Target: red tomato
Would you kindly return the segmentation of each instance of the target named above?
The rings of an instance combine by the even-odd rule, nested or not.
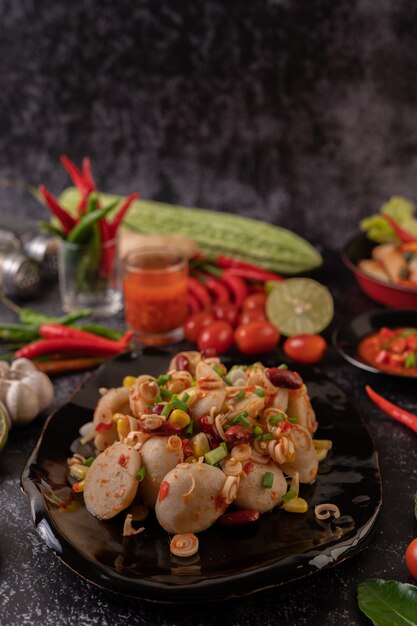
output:
[[[210,324],[215,320],[214,316],[211,312],[207,311],[199,311],[187,317],[184,327],[184,331],[186,339],[192,343],[196,343],[199,332],[206,326]]]
[[[290,358],[300,363],[309,364],[316,363],[322,359],[327,349],[327,344],[325,340],[322,336],[305,334],[291,337],[285,340],[283,347],[284,353]]]
[[[238,312],[238,308],[234,304],[223,302],[225,303],[218,302],[213,306],[212,310],[214,315],[216,319],[221,320],[228,321],[234,328],[237,323]]]
[[[246,297],[242,305],[243,310],[246,311],[257,309],[260,309],[264,310],[265,308],[267,296],[265,292],[258,292],[250,295]]]
[[[407,567],[413,577],[417,579],[417,538],[414,538],[408,546],[405,553],[405,558]]]
[[[269,351],[273,349],[278,343],[280,335],[276,327],[269,322],[259,319],[238,326],[235,331],[235,339],[238,349],[244,354],[252,355]]]
[[[210,348],[214,348],[217,353],[224,353],[231,347],[234,341],[233,333],[233,329],[230,323],[222,320],[218,320],[203,328],[198,335],[197,344],[200,351]]]
[[[247,310],[242,312],[238,319],[239,324],[247,324],[251,322],[256,320],[260,320],[265,321],[266,317],[263,309],[258,308],[258,309]]]

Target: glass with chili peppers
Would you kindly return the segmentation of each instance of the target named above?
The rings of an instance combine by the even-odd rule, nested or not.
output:
[[[122,309],[122,301],[118,255],[117,237],[107,241],[103,241],[91,239],[85,243],[74,243],[67,240],[61,240],[58,251],[58,262],[59,284],[63,311],[70,312],[87,308],[92,310],[95,316],[104,317],[113,315]]]
[[[146,247],[129,252],[123,260],[123,288],[125,303],[125,312],[127,324],[136,334],[139,341],[145,345],[161,345],[180,341],[183,337],[183,326],[187,313],[187,301],[186,297],[187,289],[188,267],[187,261],[181,252],[175,249],[166,247]]]

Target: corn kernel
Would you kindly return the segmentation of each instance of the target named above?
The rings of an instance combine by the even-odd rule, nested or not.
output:
[[[121,419],[125,417],[124,414],[120,413],[114,413],[112,417],[112,421],[117,424],[120,418]]]
[[[120,440],[121,439],[126,438],[130,431],[130,423],[128,417],[129,416],[123,416],[117,420],[117,432]]]
[[[205,433],[199,433],[194,436],[190,442],[195,456],[196,458],[202,457],[208,452],[210,451],[210,447],[208,439]]]
[[[136,377],[129,375],[130,376],[125,376],[123,380],[123,386],[125,387],[129,387],[133,385],[136,381]]]
[[[179,425],[183,428],[189,424],[191,419],[189,415],[184,411],[180,409],[175,409],[170,413],[169,420],[169,421],[175,423]]]
[[[318,449],[323,449],[330,450],[332,447],[332,442],[333,441],[324,439],[322,440],[317,439],[313,439],[313,443],[315,448]]]
[[[282,507],[285,511],[293,513],[306,513],[308,509],[308,504],[303,498],[299,497],[295,497],[288,502],[283,504]]]

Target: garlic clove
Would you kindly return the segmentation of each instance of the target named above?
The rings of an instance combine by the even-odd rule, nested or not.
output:
[[[0,378],[7,378],[9,373],[10,368],[10,364],[6,361],[1,360],[0,363]]]
[[[11,418],[14,425],[22,425],[30,422],[39,414],[39,401],[35,392],[26,384],[19,380],[15,381],[10,381],[8,389],[6,394],[5,403]]]
[[[35,392],[38,398],[39,404],[39,411],[41,412],[47,409],[51,404],[54,398],[54,387],[48,376],[44,373],[38,370],[34,371],[30,371],[20,380]]]
[[[10,370],[12,372],[17,372],[24,373],[33,371],[37,371],[36,365],[30,360],[26,358],[18,358],[11,363]]]

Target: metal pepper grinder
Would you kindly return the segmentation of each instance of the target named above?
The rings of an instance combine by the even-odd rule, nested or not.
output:
[[[5,245],[4,238],[0,237],[0,288],[7,296],[14,297],[23,298],[32,296],[39,290],[41,281],[41,273],[39,264],[34,260],[21,253],[19,248],[11,247]]]

